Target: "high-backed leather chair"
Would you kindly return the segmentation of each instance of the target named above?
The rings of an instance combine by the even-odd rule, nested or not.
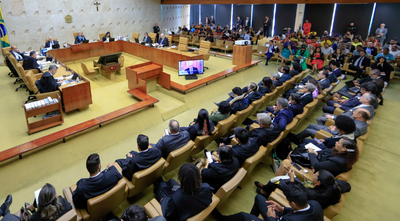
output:
[[[73,39],[74,43],[77,36],[78,36],[79,32],[73,32],[74,40]]]
[[[194,53],[203,55],[203,60],[209,60],[210,56],[210,54],[211,42],[207,41],[203,41],[205,40],[201,41],[199,50],[196,52]]]
[[[155,33],[150,33],[152,32],[148,33],[149,37],[151,38],[153,43],[157,43],[156,40],[156,38],[157,34]]]
[[[33,73],[33,72],[29,70],[27,73],[25,78],[27,83],[26,84],[28,88],[28,89],[31,93],[31,95],[29,96],[27,101],[24,102],[27,103],[28,101],[35,100],[35,99],[40,100],[48,97],[57,98],[58,98],[59,95],[61,98],[60,91],[56,91],[44,93],[40,93],[40,92],[35,84],[38,79]]]
[[[190,45],[194,45],[199,42],[199,36],[193,36],[192,40],[189,42],[187,43]]]
[[[193,145],[194,147],[194,142],[190,140],[187,144],[178,149],[171,152],[170,152],[164,165],[164,169],[163,174],[166,174],[177,168],[183,164],[187,159],[190,156]]]
[[[81,63],[81,67],[84,73],[88,78],[93,80],[94,78],[95,80],[95,74],[98,74],[99,73],[99,69],[100,68],[96,67],[93,69],[88,69],[86,65],[83,63]]]
[[[200,46],[201,42],[204,41],[205,41],[205,37],[200,37],[199,40],[199,42],[197,42],[193,45]]]
[[[74,211],[75,215],[75,218],[69,221],[81,221],[82,219],[82,217],[78,210],[76,210],[76,209],[73,202],[72,192],[71,192],[69,187],[67,187],[63,189],[64,200],[65,198],[70,204],[72,208],[71,212],[72,211]],[[72,215],[73,214],[69,214],[68,216]],[[63,214],[66,215],[68,215],[67,214]],[[70,212],[69,210],[68,214],[69,212]],[[79,212],[79,216],[78,214]]]
[[[105,33],[100,33],[99,35],[99,39],[102,40],[102,38],[107,34]]]
[[[224,41],[225,40],[219,40],[221,39],[217,40],[216,41],[215,45],[212,45],[211,48],[214,49],[220,49],[221,45],[223,45]]]
[[[219,138],[223,136],[228,132],[230,128],[233,124],[235,119],[236,119],[236,115],[231,114],[231,116],[224,120],[218,122],[217,126],[217,130],[215,134],[214,134],[212,139],[214,140]]]
[[[263,146],[260,146],[258,151],[252,156],[246,159],[242,166],[247,172],[249,174],[253,171],[256,165],[262,161],[267,151],[267,148]]]
[[[49,41],[49,38],[46,38],[45,41],[45,43]],[[58,39],[57,38],[53,38],[53,41],[58,41]]]
[[[230,180],[220,187],[215,195],[220,199],[220,201],[219,205],[223,204],[221,203],[228,199],[231,194],[233,193],[236,188],[241,182],[247,173],[247,172],[243,167],[238,170],[238,171],[235,175],[235,176],[230,179]]]
[[[134,32],[132,36],[132,41],[135,41],[133,40],[138,39],[140,41],[139,37],[139,33]]]
[[[241,125],[242,125],[243,121],[248,117],[251,111],[253,106],[251,105],[249,105],[248,108],[245,109],[241,111],[237,111],[235,115],[236,115],[236,119],[234,121],[233,126],[232,124],[231,129],[233,129]]]
[[[172,36],[170,35],[166,36],[167,40],[168,38],[169,46],[172,46],[172,42],[173,44],[172,40]]]
[[[161,157],[157,162],[150,167],[146,169],[134,173],[131,179],[126,179],[128,178],[124,177],[125,181],[126,181],[128,194],[127,197],[132,197],[143,191],[153,184],[154,184],[157,179],[162,176],[162,175],[164,168],[165,160]],[[122,169],[119,165],[119,164],[115,162],[114,165],[121,174],[122,174]]]
[[[6,53],[11,51],[11,47],[4,47],[3,49],[2,47],[2,52],[4,59],[4,64],[6,64],[6,56],[7,58]]]
[[[126,198],[125,194],[126,190],[126,181],[122,178],[114,187],[107,192],[96,197],[92,198],[87,201],[87,209],[76,209],[77,214],[78,218],[80,216],[83,221],[97,221],[111,212],[123,202]],[[76,189],[76,185],[69,187],[69,191],[72,193]]]
[[[252,108],[248,116],[249,117],[250,117],[256,114],[256,113],[260,108],[260,107],[263,103],[266,98],[264,95],[263,97],[258,100],[252,102],[251,107],[252,105]]]

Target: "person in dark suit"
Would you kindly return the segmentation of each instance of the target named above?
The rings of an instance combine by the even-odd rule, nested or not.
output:
[[[288,80],[290,80],[292,76],[290,74],[290,69],[289,67],[285,65],[286,66],[284,66],[280,69],[281,73],[283,73],[279,80],[280,81],[283,83],[287,81]]]
[[[41,72],[39,65],[37,61],[37,56],[35,51],[32,51],[28,54],[30,55],[24,58],[22,67],[23,65],[24,70],[31,70],[35,73],[37,73]]]
[[[318,76],[319,80],[318,81],[320,85],[322,90],[323,90],[330,87],[330,82],[328,78],[329,76],[329,72],[325,70],[321,70],[320,72],[319,70]]]
[[[77,188],[73,191],[72,195],[74,204],[76,208],[83,209],[87,208],[87,200],[95,197],[107,192],[111,189],[118,183],[122,176],[115,167],[111,163],[107,166],[106,170],[101,171],[100,156],[96,153],[90,155],[87,159],[86,163],[86,167],[91,177],[80,179],[77,183]]]
[[[59,80],[54,79],[53,75],[57,72],[58,67],[55,65],[50,65],[49,70],[42,75],[41,79],[36,81],[35,83],[41,93],[56,91],[61,84],[62,84],[63,80]]]
[[[237,28],[239,28],[239,25],[240,27],[243,23],[242,19],[239,17],[238,16],[235,22]]]
[[[208,33],[206,39],[205,37],[205,41],[208,41],[212,43],[214,42],[214,38],[212,37],[210,33]]]
[[[383,57],[379,57],[375,63],[371,65],[372,70],[373,69],[377,69],[380,71],[381,75],[381,79],[385,81],[385,82],[389,82],[390,80],[390,73],[395,70],[394,69],[393,66],[389,64],[386,60],[386,58],[382,56]]]
[[[147,32],[145,32],[144,35],[143,42],[145,42],[147,44],[152,44],[153,43],[151,38],[149,37]]]
[[[237,111],[240,111],[245,109],[249,106],[248,102],[246,102],[244,101],[244,97],[242,89],[240,87],[236,87],[232,89],[232,92],[234,96],[235,97],[231,100],[229,102],[231,106],[231,114],[236,114]]]
[[[375,48],[373,42],[368,42],[367,45],[367,47],[363,47],[363,50],[367,52],[369,55],[373,55],[375,57],[378,53],[376,46]]]
[[[258,100],[262,98],[263,94],[261,94],[258,90],[257,84],[255,83],[250,83],[247,87],[247,94],[245,96],[245,101],[246,99],[248,103],[250,106],[252,102]]]
[[[283,85],[283,82],[280,81],[280,75],[277,73],[273,73],[271,77],[271,81],[272,80],[275,87],[275,88]]]
[[[154,188],[154,192],[158,201],[160,202],[162,211],[165,218],[169,221],[182,220],[186,220],[202,211],[209,206],[212,201],[212,196],[213,194],[211,188],[208,184],[202,182],[202,178],[199,169],[194,164],[186,163],[180,167],[178,174],[178,182],[172,179],[164,183],[161,177],[158,181],[157,181]]]
[[[260,146],[267,146],[268,144],[269,143],[273,141],[280,135],[281,131],[280,129],[275,126],[272,122],[270,115],[269,115],[265,113],[258,113],[257,116],[257,121],[260,127],[261,128],[256,128],[250,131],[249,133],[249,137],[252,138],[257,138],[257,144]]]
[[[120,159],[116,160],[122,169],[122,175],[129,180],[131,180],[134,173],[148,168],[154,164],[162,157],[162,153],[159,149],[155,148],[148,148],[149,144],[149,138],[145,135],[139,133],[137,140],[138,148],[139,152],[133,151],[129,152],[126,159]]]
[[[251,20],[250,22],[249,16],[248,18],[247,16],[245,21],[243,21],[243,25],[245,30],[248,31],[251,25]]]
[[[230,180],[236,174],[240,167],[240,164],[237,158],[234,158],[232,148],[225,145],[221,144],[218,149],[217,153],[218,157],[213,156],[214,163],[210,163],[207,158],[205,168],[201,170],[201,176],[204,183],[208,183],[213,189],[213,193],[216,193],[220,187]]]
[[[303,113],[304,109],[304,108],[301,103],[301,95],[297,93],[292,93],[289,98],[289,103],[288,101],[289,107],[287,108],[293,112],[293,117],[294,117],[298,115]]]
[[[79,32],[76,38],[75,39],[75,44],[79,44],[83,41],[86,40],[85,36],[81,33],[83,32]]]
[[[169,133],[168,135],[164,134],[162,138],[158,141],[156,145],[153,144],[154,147],[160,149],[162,153],[163,158],[167,160],[169,153],[175,150],[180,148],[188,143],[190,139],[190,135],[189,135],[188,131],[181,131],[180,133],[180,129],[178,121],[174,120],[170,120],[169,125]]]
[[[238,143],[238,145],[227,145],[227,146],[232,148],[233,152],[233,156],[239,160],[240,165],[242,165],[246,159],[252,156],[258,151],[259,147],[258,142],[257,144],[258,138],[254,137],[249,138],[249,133],[245,128],[239,127],[235,127],[234,132],[235,138]]]
[[[303,88],[303,94],[301,96],[301,103],[303,106],[304,107],[308,104],[312,102],[313,100],[312,92],[316,89],[316,86],[314,84],[310,83],[306,83],[304,87]]]
[[[186,68],[185,71],[186,71],[188,75],[194,74],[198,74],[199,72],[197,67],[193,67],[193,64],[191,63],[189,63],[189,68]]]
[[[259,87],[258,91],[263,95],[268,94],[266,93],[271,93],[275,88],[275,84],[274,86],[273,82],[270,77],[264,77],[260,83],[259,84],[258,83]]]
[[[337,78],[338,78],[343,74],[340,68],[340,63],[337,61],[332,61],[330,65],[333,71],[332,70],[332,75],[333,73],[336,77]]]
[[[155,41],[158,42],[159,41],[160,29],[157,23],[155,23],[155,25],[153,27],[153,33],[156,33],[157,34],[156,37]]]
[[[290,124],[293,120],[293,112],[289,109],[287,108],[289,107],[288,100],[284,98],[278,98],[276,102],[276,105],[271,108],[272,107],[267,107],[267,112],[271,112],[274,116],[273,123],[278,130],[282,131],[286,128],[287,124]]]
[[[16,61],[21,61],[25,59],[25,57],[16,46],[11,46],[11,48],[10,53],[18,60]]]
[[[361,50],[360,52],[360,56],[354,56],[350,59],[349,60],[349,69],[357,71],[356,72],[354,75],[354,80],[355,80],[361,76],[365,71],[366,67],[369,67],[370,65],[370,59],[364,55],[366,55],[366,54],[364,50]]]
[[[334,75],[332,71],[334,70],[332,69],[331,65],[325,65],[323,68],[324,71],[325,69],[328,73],[328,75],[327,79],[328,79],[330,84],[335,83],[338,81],[338,80],[336,76],[337,75]]]
[[[214,15],[211,15],[210,22],[211,25],[215,25],[215,20],[213,16]]]
[[[284,193],[286,197],[289,202],[290,207],[283,207],[273,201],[269,201],[263,196],[259,194],[255,197],[255,201],[252,209],[250,214],[243,212],[228,216],[224,216],[217,211],[219,210],[213,210],[213,215],[217,220],[222,221],[229,221],[233,220],[238,221],[260,221],[264,220],[269,221],[287,220],[304,221],[323,221],[324,219],[323,210],[321,206],[317,201],[311,200],[307,201],[307,195],[300,187],[296,186],[290,186]],[[264,219],[257,218],[260,214]]]
[[[166,47],[170,45],[169,44],[168,39],[163,35],[165,34],[161,34],[160,37],[160,39],[158,43],[159,45],[166,46]]]
[[[189,31],[185,25],[184,25],[182,29],[183,32],[188,32]]]
[[[53,41],[53,39],[50,35],[49,39],[50,40],[45,43],[45,48],[50,48],[54,45],[59,45],[58,41]]]
[[[102,41],[105,42],[109,42],[111,38],[110,32],[108,32],[103,36]]]
[[[266,16],[264,21],[263,22],[263,31],[266,37],[269,37],[269,30],[271,25],[271,21],[268,16]]]
[[[131,205],[125,210],[121,218],[121,221],[166,221],[166,219],[162,216],[157,216],[153,218],[148,218],[146,213],[144,209],[141,206],[137,205]]]

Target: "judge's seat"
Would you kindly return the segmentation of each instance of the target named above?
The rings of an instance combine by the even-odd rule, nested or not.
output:
[[[98,74],[99,73],[99,69],[100,68],[96,67],[93,69],[88,69],[86,65],[83,63],[81,63],[81,67],[85,75],[86,76],[90,79],[92,80],[95,79],[95,74]]]

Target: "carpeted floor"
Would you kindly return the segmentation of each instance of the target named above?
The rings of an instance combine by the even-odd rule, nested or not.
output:
[[[65,143],[61,142],[27,155],[22,160],[16,159],[0,164],[0,177],[2,177],[0,200],[4,199],[8,193],[15,197],[10,211],[15,212],[26,202],[32,203],[34,196],[33,192],[41,187],[46,183],[52,183],[56,188],[58,194],[62,194],[62,189],[73,184],[82,177],[89,177],[85,167],[85,162],[88,155],[95,152],[100,154],[103,167],[119,158],[123,158],[129,150],[137,150],[136,143],[136,138],[139,133],[148,135],[154,144],[160,138],[168,124],[168,119],[163,119],[161,112],[157,106],[128,116],[70,139]],[[400,215],[400,211],[396,209],[400,201],[400,193],[397,189],[400,179],[396,169],[400,167],[398,159],[400,152],[396,144],[400,139],[397,135],[399,122],[396,113],[400,106],[400,99],[398,95],[400,88],[400,80],[395,79],[391,83],[385,95],[384,106],[380,106],[371,128],[371,133],[364,146],[364,150],[350,180],[352,191],[347,194],[346,201],[340,213],[332,220],[396,220]],[[264,76],[276,72],[277,67],[272,61],[269,66],[265,67],[263,63],[186,94],[192,99],[186,103],[188,109],[171,118],[177,119],[184,127],[195,118],[199,109],[204,108],[210,111],[216,107],[213,103],[226,99],[228,93],[233,86],[243,86],[251,82],[258,82]],[[1,148],[5,145],[2,141],[12,137],[26,137],[26,131],[16,132],[15,128],[24,125],[22,109],[20,105],[26,97],[25,92],[14,92],[15,86],[9,78],[4,76],[8,73],[6,69],[0,67],[0,75],[2,80],[0,86],[2,104],[0,108],[2,128],[0,134],[2,142]],[[257,180],[265,183],[274,175],[268,164],[260,164],[255,169],[241,184],[242,189],[236,189],[228,201],[218,207],[222,214],[231,214],[243,211],[249,212],[256,194],[253,182]],[[153,198],[152,187],[120,205],[114,212],[117,216],[121,215],[124,209],[130,204],[137,204],[142,206]],[[295,131],[300,131],[310,123],[315,123],[317,117],[322,114],[322,104],[307,117]],[[167,179],[177,177],[177,169],[163,178]],[[217,145],[213,142],[207,149],[216,149]],[[11,124],[9,118],[15,118],[15,123]],[[196,157],[204,157],[200,152]],[[207,220],[214,220],[211,215]],[[388,169],[389,164],[394,169]]]

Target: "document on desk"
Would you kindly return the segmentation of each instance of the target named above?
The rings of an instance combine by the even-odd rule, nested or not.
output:
[[[315,151],[320,151],[321,149],[312,143],[310,143],[306,145],[305,146],[306,149],[310,148],[314,150]]]

